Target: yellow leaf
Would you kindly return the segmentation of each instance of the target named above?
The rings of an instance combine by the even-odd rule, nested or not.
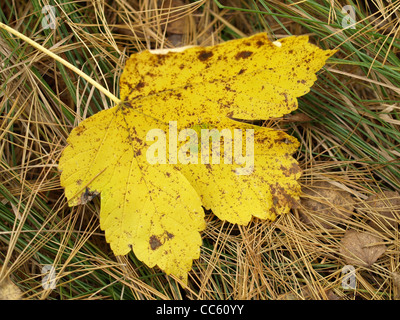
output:
[[[71,206],[88,202],[93,195],[101,193],[101,201],[100,224],[115,255],[125,255],[132,249],[138,258],[150,267],[157,265],[168,274],[173,274],[185,281],[193,260],[199,257],[201,241],[199,232],[205,228],[204,214],[199,197],[196,192],[181,173],[173,166],[166,164],[150,165],[145,152],[149,145],[146,139],[147,132],[153,128],[163,128],[163,124],[123,106],[119,106],[100,112],[84,121],[72,131],[68,139],[69,146],[64,150],[59,165],[61,176],[61,185],[65,187],[65,193]]]
[[[299,148],[297,140],[282,132],[246,125],[231,119],[265,119],[282,116],[297,108],[297,98],[309,91],[316,78],[315,74],[335,51],[321,49],[309,43],[307,37],[290,37],[274,42],[269,41],[266,34],[259,34],[248,38],[230,41],[211,47],[191,47],[179,52],[165,52],[156,55],[146,51],[134,55],[128,60],[120,81],[122,103],[114,108],[100,112],[83,122],[72,131],[60,160],[61,180],[69,205],[85,204],[101,192],[100,224],[115,255],[124,255],[132,248],[136,256],[150,267],[157,265],[168,274],[173,274],[185,281],[193,260],[199,257],[201,242],[200,232],[205,228],[203,206],[212,209],[217,216],[232,223],[247,224],[252,216],[273,220],[279,215],[289,211],[301,191],[297,181],[301,173],[296,161],[291,155]],[[220,152],[232,155],[248,146],[252,157],[241,158],[249,161],[226,163],[203,163],[209,143],[200,143],[198,137],[206,128],[223,130],[233,136],[238,128],[243,139],[237,144],[227,145],[219,140]]]

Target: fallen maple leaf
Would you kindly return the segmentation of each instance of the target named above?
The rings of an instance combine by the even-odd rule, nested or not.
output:
[[[347,264],[352,265],[358,265],[368,267],[375,263],[380,256],[386,251],[386,246],[382,243],[382,239],[366,232],[362,232],[354,230],[348,230],[341,241],[340,246],[340,251],[344,258]]]
[[[316,79],[315,74],[335,51],[321,49],[309,43],[307,37],[289,37],[273,43],[262,33],[249,38],[234,40],[212,47],[193,47],[178,53],[153,54],[147,51],[134,55],[128,60],[120,81],[122,103],[108,110],[102,111],[81,123],[72,131],[60,160],[61,180],[69,205],[83,204],[101,192],[100,224],[115,255],[127,254],[131,248],[138,258],[151,267],[157,265],[168,274],[173,274],[185,282],[193,260],[199,257],[201,241],[200,231],[205,228],[203,206],[211,209],[222,219],[241,224],[247,224],[252,216],[274,220],[278,215],[288,212],[300,193],[299,183],[300,169],[291,155],[299,147],[297,140],[284,133],[265,128],[254,130],[253,126],[234,121],[233,117],[244,119],[264,119],[281,116],[297,108],[297,97],[306,94]],[[196,135],[204,127],[231,131],[235,129],[252,129],[255,134],[233,147],[251,145],[254,138],[254,163],[225,163],[177,164],[178,159],[188,160],[202,157],[202,146],[210,146],[208,142],[197,147],[198,141],[175,140],[174,134],[182,132]],[[223,145],[220,153],[235,152],[231,147]]]
[[[400,274],[395,272],[392,272],[393,290],[393,299],[396,300],[400,300]]]
[[[19,287],[15,285],[13,281],[10,279],[9,275],[5,275],[5,273],[2,274],[2,268],[5,268],[0,266],[0,275],[2,275],[2,277],[0,277],[0,300],[19,300],[23,298],[23,296],[22,292],[19,288]]]
[[[353,214],[354,205],[354,201],[349,192],[335,188],[331,183],[324,181],[320,181],[304,188],[303,189],[303,193],[301,197],[299,211],[301,219],[305,224],[312,225],[316,225],[316,221],[324,228],[329,229],[340,223],[347,222],[349,217]]]
[[[372,195],[362,203],[358,207],[358,211],[364,211],[370,219],[369,225],[375,229],[380,231],[389,230],[397,230],[397,226],[399,222],[400,204],[400,194],[395,191],[384,191],[384,192]]]

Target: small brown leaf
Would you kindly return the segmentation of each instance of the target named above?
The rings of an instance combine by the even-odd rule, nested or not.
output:
[[[347,264],[368,267],[375,263],[380,256],[386,251],[386,246],[383,244],[378,244],[382,242],[382,239],[379,238],[366,232],[361,232],[354,230],[348,230],[341,241],[340,248],[340,252],[343,256]]]
[[[393,286],[393,290],[394,294],[393,299],[396,300],[400,300],[400,274],[395,272],[392,273]]]
[[[333,292],[334,291],[330,289],[330,291],[329,289],[326,293],[328,300],[341,300],[341,298]]]
[[[317,182],[310,186],[303,187],[303,194],[301,197],[299,210],[300,216],[303,222],[310,225],[315,224],[316,220],[319,222],[322,227],[328,229],[349,218],[353,214],[354,202],[351,196],[348,192],[336,188],[330,183],[322,181],[323,182]]]
[[[291,292],[281,295],[276,299],[279,300],[313,300],[317,299],[330,300],[341,300],[341,298],[334,293],[332,289],[325,289],[319,288],[323,291],[315,292],[315,288],[311,290],[308,286],[303,286],[300,291],[301,292]]]
[[[396,228],[398,224],[400,215],[400,195],[398,192],[386,191],[385,192],[378,194],[373,195],[368,198],[362,208],[359,208],[359,210],[365,211],[367,215],[370,219],[369,225],[377,230],[381,230],[385,228]]]
[[[163,1],[162,6],[162,12],[165,18],[163,19],[168,19],[167,30],[168,34],[177,34],[181,35],[184,33],[185,25],[185,21],[187,25],[186,17],[184,9],[185,3],[181,0],[166,0],[168,1]]]
[[[307,114],[303,113],[294,113],[296,114],[291,114],[285,115],[283,118],[285,119],[282,121],[287,122],[308,122],[312,121],[312,117],[311,119]]]
[[[1,279],[0,280],[0,300],[18,300],[22,298],[22,293],[20,289],[12,282],[10,278],[7,275]],[[1,272],[1,266],[0,268],[0,274]]]

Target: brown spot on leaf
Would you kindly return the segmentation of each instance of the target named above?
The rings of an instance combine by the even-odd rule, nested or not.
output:
[[[157,60],[155,63],[158,63],[156,64],[160,65],[164,63],[167,56],[166,54],[155,54],[157,55],[152,55],[152,59],[153,58]]]
[[[289,177],[293,175],[295,175],[301,171],[300,167],[295,163],[289,168],[287,168],[282,165],[281,166],[282,173],[287,177]]]
[[[199,60],[204,62],[205,61],[212,57],[213,55],[214,54],[210,51],[203,51],[199,53],[198,58]]]
[[[168,232],[166,232],[166,234],[168,238],[169,239],[170,239],[174,238],[174,234],[172,234]]]
[[[230,89],[232,88],[228,85],[227,84],[225,88],[227,91],[236,92],[236,90]]]
[[[130,101],[126,101],[124,104],[124,107],[129,108],[127,109],[132,109],[133,107]]]
[[[119,106],[122,111],[123,115],[124,114],[126,113],[126,109],[132,109],[133,107],[131,103],[128,99],[127,97]]]
[[[143,140],[136,136],[135,136],[132,138],[134,142],[135,141],[137,144],[141,145],[143,141]]]
[[[265,43],[263,41],[259,40],[256,42],[257,47],[260,47],[264,45]]]
[[[282,93],[281,95],[283,95],[285,99],[285,104],[288,104],[288,97],[286,93]]]
[[[161,246],[162,244],[159,239],[159,238],[154,235],[153,234],[150,238],[149,242],[151,250],[155,250]]]
[[[245,59],[249,57],[254,53],[250,51],[242,51],[238,53],[237,53],[235,57],[237,61],[238,60],[241,59]]]
[[[140,90],[141,89],[146,85],[145,82],[141,81],[139,81],[139,82],[135,87],[136,90]]]
[[[289,173],[294,175],[300,173],[302,171],[300,167],[297,163],[294,163],[291,167],[290,169],[289,167]]]
[[[269,184],[270,192],[271,190],[272,199],[273,203],[276,208],[288,206],[287,207],[297,208],[297,200],[291,195],[287,193],[287,189],[286,189],[278,183],[273,184],[275,185]]]
[[[293,143],[293,142],[289,140],[284,136],[280,137],[276,138],[278,139],[274,139],[274,143],[277,144],[283,143],[288,145]]]
[[[99,194],[99,192],[95,190],[90,190],[87,186],[84,193],[82,193],[80,200],[80,204],[85,204],[90,201]]]
[[[85,126],[81,124],[82,125],[77,126],[79,127],[74,128],[74,132],[79,136],[86,130],[86,127]]]

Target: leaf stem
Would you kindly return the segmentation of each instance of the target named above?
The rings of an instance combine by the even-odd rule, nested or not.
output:
[[[120,104],[121,100],[105,88],[100,84],[91,78],[86,74],[70,63],[52,52],[23,34],[8,26],[1,22],[0,23],[0,28],[2,28],[8,32],[16,36],[27,43],[46,54],[66,67],[70,69],[91,84],[101,92],[109,98],[116,104]]]

